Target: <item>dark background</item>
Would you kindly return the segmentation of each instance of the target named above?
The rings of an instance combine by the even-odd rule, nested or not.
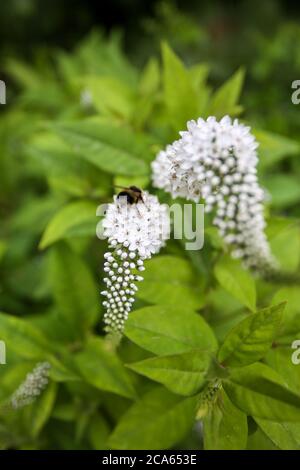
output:
[[[71,50],[93,30],[100,30],[105,36],[117,31],[122,38],[123,47],[130,60],[138,66],[143,66],[152,54],[159,56],[161,41],[165,40],[187,65],[205,61],[209,65],[210,73],[209,79],[213,87],[218,86],[242,65],[247,72],[242,102],[252,120],[265,127],[283,134],[297,136],[300,129],[300,114],[297,107],[290,107],[291,84],[300,75],[300,41],[299,4],[293,1],[267,0],[222,1],[218,0],[123,0],[96,1],[78,0],[10,0],[1,2],[0,29],[0,79],[10,82],[9,94],[14,93],[14,85],[9,74],[7,63],[11,58],[20,59],[28,63],[37,63],[55,56],[57,49]]]
[[[110,0],[104,2],[100,0],[69,0],[65,1],[57,0],[10,0],[1,2],[0,31],[0,43],[3,54],[14,51],[22,55],[31,55],[36,47],[43,45],[70,48],[83,36],[89,32],[92,27],[99,26],[108,32],[113,28],[123,28],[126,46],[133,48],[147,36],[144,19],[159,19],[159,6],[162,2],[158,0]],[[254,25],[267,34],[274,30],[283,17],[289,17],[295,19],[299,14],[299,6],[296,2],[289,0],[252,0],[241,1],[227,0],[172,0],[167,3],[175,5],[180,11],[191,15],[201,24],[206,24],[210,26],[212,34],[212,39],[220,38],[224,32],[233,33],[244,30],[245,24]]]

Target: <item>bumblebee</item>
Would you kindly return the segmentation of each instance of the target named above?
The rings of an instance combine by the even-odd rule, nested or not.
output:
[[[125,187],[116,186],[116,188],[119,188],[123,190],[118,193],[117,198],[118,199],[122,197],[126,197],[127,203],[132,205],[137,203],[140,201],[144,203],[142,195],[142,190],[139,188],[135,186]]]

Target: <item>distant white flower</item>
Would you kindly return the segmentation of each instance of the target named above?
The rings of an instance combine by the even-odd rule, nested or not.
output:
[[[181,197],[198,202],[200,198],[204,200],[206,213],[215,210],[216,214],[213,223],[218,227],[220,235],[224,238],[225,242],[232,247],[232,256],[243,260],[244,265],[258,271],[273,271],[276,267],[276,263],[272,255],[264,232],[265,224],[263,213],[264,192],[260,187],[257,180],[257,165],[258,159],[256,151],[258,145],[249,128],[226,116],[219,121],[214,117],[210,117],[206,120],[200,119],[188,122],[186,131],[180,132],[181,138],[159,153],[152,164],[153,176],[153,185],[170,193],[174,197]]]
[[[90,108],[93,104],[93,97],[91,91],[87,89],[83,89],[80,95],[80,103],[82,107],[86,108]]]
[[[160,250],[169,236],[169,217],[167,208],[160,204],[156,196],[150,195],[146,190],[143,194],[143,200],[135,204],[128,204],[126,198],[114,196],[114,202],[108,206],[103,223],[104,234],[108,239],[110,252],[105,253],[104,271],[108,275],[104,279],[107,289],[101,293],[107,298],[103,303],[106,310],[104,317],[107,332],[122,333],[125,322],[135,300],[135,294],[138,289],[136,283],[144,279],[138,273],[144,270],[144,260],[149,258]]]
[[[51,366],[48,362],[43,362],[38,364],[32,371],[33,372],[28,373],[24,381],[13,394],[10,401],[12,407],[17,409],[32,403],[41,393],[47,385],[48,383],[49,370]]]

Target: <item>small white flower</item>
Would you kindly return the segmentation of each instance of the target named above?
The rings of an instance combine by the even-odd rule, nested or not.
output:
[[[104,270],[109,276],[103,279],[107,288],[101,293],[106,299],[103,303],[105,309],[104,320],[107,332],[121,334],[126,320],[135,300],[134,296],[137,289],[136,283],[144,279],[138,273],[144,270],[144,260],[149,258],[160,250],[169,236],[169,217],[167,207],[160,204],[156,196],[150,195],[146,190],[143,194],[143,200],[135,204],[128,204],[126,198],[114,198],[114,202],[108,206],[103,222],[104,236],[108,238],[110,251],[105,254]]]
[[[216,209],[216,216],[213,223],[218,227],[220,234],[233,249],[231,256],[241,258],[246,266],[258,271],[273,271],[276,267],[276,262],[272,256],[264,231],[263,202],[265,196],[257,181],[257,165],[258,159],[256,151],[258,145],[249,128],[239,123],[237,119],[233,120],[226,116],[219,121],[214,117],[210,117],[206,120],[200,119],[188,122],[186,131],[180,133],[181,138],[159,153],[152,164],[153,178],[153,185],[168,192],[174,197],[181,197],[197,202],[202,199],[206,204],[206,213]]]
[[[28,373],[24,381],[13,394],[10,400],[11,406],[16,409],[17,409],[32,403],[41,393],[47,385],[48,383],[49,370],[51,366],[48,362],[41,362],[43,363],[38,363],[36,367],[31,371],[33,372]]]
[[[93,97],[91,91],[87,89],[83,89],[80,96],[80,103],[83,108],[89,108],[92,106],[93,102]]]

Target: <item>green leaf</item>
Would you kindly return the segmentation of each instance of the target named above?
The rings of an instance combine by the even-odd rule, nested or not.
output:
[[[51,379],[57,382],[64,382],[77,381],[81,379],[76,368],[74,364],[74,360],[72,354],[63,350],[60,353],[60,361],[54,355],[48,357],[51,367],[49,375]]]
[[[279,374],[291,390],[295,391],[297,393],[300,389],[300,381],[299,364],[295,363],[295,359],[299,357],[298,351],[298,347],[295,349],[293,348],[294,338],[299,338],[298,333],[296,337],[293,335],[292,339],[286,347],[282,346],[278,346],[270,350],[265,360],[266,360],[267,364]]]
[[[96,413],[89,424],[88,432],[87,432],[90,443],[91,443],[92,449],[97,450],[102,450],[107,448],[106,444],[109,434],[109,427],[105,420],[100,413]]]
[[[271,196],[270,201],[271,206],[281,209],[295,204],[300,201],[300,193],[299,178],[296,174],[294,177],[291,173],[287,174],[269,174],[262,181],[262,183],[270,193]]]
[[[289,286],[287,287],[283,287],[276,292],[272,300],[272,304],[275,305],[281,302],[286,302],[285,312],[284,319],[282,326],[281,336],[285,334],[294,334],[300,332],[300,291],[298,286]]]
[[[57,420],[69,422],[75,420],[76,418],[77,406],[73,403],[56,403],[52,413],[52,417]]]
[[[245,74],[244,69],[240,68],[237,72],[220,87],[214,94],[209,107],[209,114],[220,118],[227,114],[238,114],[242,109],[238,104],[238,102],[243,84]]]
[[[25,410],[26,418],[30,429],[30,433],[33,437],[37,437],[41,430],[44,426],[50,417],[54,404],[56,398],[57,388],[57,384],[53,382],[50,382],[45,389],[42,394],[30,407]]]
[[[150,58],[146,64],[142,72],[139,83],[139,93],[143,96],[149,96],[153,98],[153,94],[157,91],[160,81],[160,70],[158,60],[154,58]]]
[[[54,297],[56,301],[60,316],[69,327],[70,334],[73,338],[77,338],[83,335],[85,331],[95,323],[98,317],[99,311],[99,301],[96,284],[88,267],[79,256],[66,244],[61,242],[52,247],[50,254],[49,265],[49,275]]]
[[[161,79],[160,74],[160,69],[158,61],[156,58],[150,58],[142,71],[138,87],[138,99],[135,105],[132,121],[134,128],[138,129],[147,126],[147,123],[151,117],[153,111],[157,105],[160,90],[159,89]]]
[[[174,355],[163,356],[151,358],[128,365],[128,367],[136,372],[160,383],[164,385],[171,391],[180,395],[189,396],[198,392],[205,383],[207,374],[211,363],[212,357],[211,352],[203,350],[193,350],[191,351]]]
[[[247,417],[245,413],[244,413],[234,406],[224,391],[225,390],[221,390],[215,403],[211,407],[204,419],[204,446],[205,450],[245,450],[247,443],[247,433],[248,435]]]
[[[15,351],[20,356],[26,359],[41,358],[45,357],[45,354],[52,350],[47,340],[39,329],[32,325],[28,320],[26,321],[20,318],[2,313],[0,313],[0,332],[1,340],[6,343],[7,353],[9,359],[9,351]]]
[[[12,353],[15,352],[17,356],[34,362],[23,362],[24,372],[22,368],[22,364],[18,364],[20,367],[20,374],[24,376],[33,368],[37,361],[43,360],[47,360],[51,365],[49,374],[51,379],[55,381],[61,381],[78,380],[79,378],[74,370],[74,366],[70,358],[70,354],[65,351],[56,343],[50,343],[50,340],[44,336],[43,332],[28,320],[24,320],[13,316],[0,313],[0,332],[1,340],[5,342],[7,346],[7,363],[10,364],[11,362]],[[15,365],[16,371],[16,377],[18,377],[18,369]],[[2,385],[5,390],[5,385],[2,377]],[[59,354],[61,361],[56,357],[56,354]],[[11,375],[14,379],[14,368]]]
[[[249,433],[247,445],[247,450],[279,450],[279,449],[268,437],[256,423],[254,422],[256,429],[250,433],[249,429]]]
[[[39,72],[32,67],[21,61],[14,59],[12,57],[7,60],[5,68],[11,78],[12,78],[22,86],[22,87],[30,89],[40,86],[42,77],[40,76]]]
[[[70,145],[77,156],[86,160],[105,171],[113,174],[139,176],[148,174],[148,167],[144,160],[145,156],[149,150],[146,145],[142,143],[137,135],[134,141],[133,136],[127,129],[105,123],[101,121],[91,120],[86,121],[52,125],[52,129]]]
[[[51,185],[56,185],[68,194],[78,197],[88,197],[92,196],[96,197],[110,192],[111,186],[106,174],[89,162],[83,159],[77,158],[67,143],[63,142],[62,139],[52,133],[48,132],[36,135],[30,144],[26,153],[35,166],[43,172]]]
[[[8,288],[12,290],[17,297],[19,295],[25,298],[31,297],[35,300],[41,300],[46,298],[49,294],[49,287],[46,275],[46,265],[44,257],[40,253],[36,256],[28,257],[25,261],[8,275],[6,280]]]
[[[128,410],[121,418],[109,439],[108,444],[110,448],[122,450],[142,449],[143,450],[153,450],[166,449],[172,447],[184,437],[192,427],[194,421],[196,402],[197,398],[193,397],[182,399],[181,397],[172,394],[164,388],[160,387],[152,390],[145,395]]]
[[[193,309],[203,306],[204,300],[204,294],[197,282],[194,271],[188,261],[179,257],[171,256],[161,256],[147,261],[145,272],[143,274],[144,280],[141,284],[137,293],[137,297],[152,304],[167,305]]]
[[[178,354],[201,348],[213,351],[217,348],[217,343],[213,333],[209,326],[201,316],[187,309],[168,306],[157,306],[155,307],[146,307],[132,312],[129,316],[125,326],[125,335],[134,342],[143,348],[157,355]]]
[[[2,260],[7,248],[7,245],[5,241],[0,239],[0,264]]]
[[[271,251],[278,260],[283,270],[292,272],[297,270],[300,259],[300,237],[299,222],[292,219],[271,219],[266,232],[270,241]]]
[[[259,360],[264,357],[267,352],[270,348],[279,328],[285,303],[282,303],[276,306],[264,309],[255,314],[251,314],[230,331],[220,349],[218,354],[218,358],[221,363],[230,367],[238,367],[250,364]]]
[[[260,427],[276,446],[283,450],[300,450],[300,423],[291,423],[285,422],[279,423],[256,418],[255,419]]]
[[[211,327],[212,327],[217,338],[221,344],[231,329],[235,327],[238,323],[248,316],[249,312],[244,310],[241,306],[240,302],[233,297],[220,286],[216,286],[215,288],[211,289],[208,295],[208,304],[213,313],[209,318]]]
[[[92,105],[101,113],[111,116],[117,117],[121,116],[128,120],[129,120],[132,114],[135,96],[133,90],[123,80],[114,77],[96,76],[89,75],[91,76],[85,76],[80,80],[83,90],[88,90],[91,95]]]
[[[77,412],[75,428],[75,442],[78,443],[83,442],[90,426],[91,419],[97,410],[100,402],[96,402],[92,402],[87,405],[82,403],[78,408]]]
[[[189,70],[189,74],[192,79],[193,82],[196,89],[203,91],[202,88],[204,84],[207,79],[209,71],[209,67],[208,64],[204,63],[200,63],[193,65]]]
[[[64,238],[73,237],[77,234],[81,235],[82,228],[87,225],[91,227],[90,232],[93,236],[96,232],[96,227],[97,221],[96,214],[97,204],[90,201],[85,201],[84,200],[70,203],[61,208],[50,221],[47,226],[41,239],[39,247],[43,249],[57,241]]]
[[[91,33],[81,41],[75,57],[70,55],[71,60],[78,59],[75,64],[78,64],[78,75],[84,71],[95,73],[99,76],[106,76],[119,78],[122,77],[122,80],[132,86],[134,86],[136,82],[136,70],[124,54],[122,50],[120,36],[119,32],[113,32],[108,39],[103,37],[104,35],[97,30],[93,29]]]
[[[135,398],[135,393],[128,374],[116,354],[109,350],[109,345],[99,338],[93,337],[95,338],[90,338],[84,350],[76,355],[75,361],[82,376],[88,383],[101,390],[118,394],[124,397],[131,398]]]
[[[259,164],[262,169],[266,169],[280,161],[284,158],[290,155],[298,154],[300,149],[299,143],[296,141],[280,135],[265,131],[266,130],[251,129],[259,143],[258,154],[259,152]]]
[[[239,369],[232,369],[230,380],[224,381],[223,385],[226,392],[233,403],[246,413],[255,417],[281,422],[292,421],[300,421],[300,396],[290,391],[283,383],[281,379],[274,371],[264,364],[256,363]]]
[[[221,286],[230,293],[233,297],[237,298],[240,302],[252,311],[256,311],[256,290],[255,283],[249,272],[242,268],[239,262],[228,256],[224,256],[215,266],[214,272],[217,279]]]
[[[48,195],[43,197],[39,196],[29,198],[12,217],[11,222],[12,229],[16,232],[25,231],[28,233],[40,234],[58,209],[62,206],[63,199],[57,195]]]
[[[193,85],[193,81],[188,72],[181,61],[169,47],[165,42],[162,46],[163,68],[163,75],[164,97],[166,107],[168,111],[169,118],[171,121],[175,130],[178,131],[184,129],[188,120],[198,118],[198,105],[197,107],[198,97]]]

